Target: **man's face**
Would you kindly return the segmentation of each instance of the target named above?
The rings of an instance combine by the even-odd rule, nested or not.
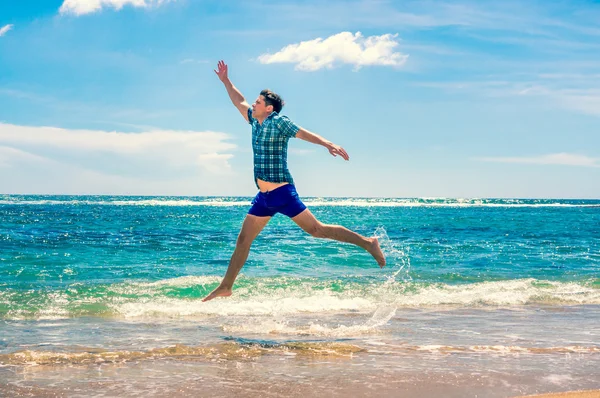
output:
[[[260,116],[267,115],[272,112],[273,108],[272,106],[268,106],[266,105],[264,96],[260,95],[255,101],[253,105],[252,104],[252,109],[253,115],[260,117]]]

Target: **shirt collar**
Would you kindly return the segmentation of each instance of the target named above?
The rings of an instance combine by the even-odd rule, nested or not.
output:
[[[279,114],[275,111],[273,111],[263,122],[262,124],[256,119],[254,119],[259,126],[263,124],[268,120]]]

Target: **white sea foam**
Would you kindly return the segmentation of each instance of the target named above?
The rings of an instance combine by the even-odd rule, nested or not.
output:
[[[397,351],[410,351],[436,353],[446,354],[455,353],[482,353],[503,355],[536,354],[595,354],[600,353],[600,348],[596,346],[564,346],[542,347],[520,346],[488,345],[455,346],[439,345],[419,345],[417,346],[405,344],[393,346],[389,345],[387,347],[395,349]],[[566,381],[566,378],[554,377],[550,374],[547,381],[551,382],[556,381]]]
[[[375,334],[379,333],[378,328],[374,326],[369,326],[364,324],[328,326],[317,323],[311,323],[306,326],[299,326],[293,327],[283,323],[279,323],[270,321],[259,323],[250,323],[224,326],[223,331],[230,333],[243,333],[262,334],[279,335],[302,336],[308,336],[331,337],[336,338]]]
[[[555,385],[560,386],[567,384],[573,379],[571,375],[565,374],[551,374],[544,377],[543,378],[544,381]]]
[[[306,205],[312,207],[436,207],[467,208],[471,207],[526,208],[563,207],[600,207],[600,203],[567,203],[563,201],[503,199],[441,199],[419,198],[307,198],[303,200]],[[0,200],[0,205],[91,205],[114,206],[174,206],[191,207],[195,206],[218,207],[228,207],[249,206],[251,198],[233,197],[195,198],[171,198],[115,199],[102,198],[92,199],[67,199],[63,200],[30,198],[16,198],[6,197]]]
[[[142,302],[134,302],[116,305],[114,310],[127,317],[152,316],[183,317],[206,316],[261,315],[265,316],[298,314],[307,313],[345,312],[369,311],[374,309],[376,304],[365,298],[355,297],[336,297],[324,293],[305,297],[283,297],[277,294],[249,299],[232,298],[226,299],[217,299],[204,303],[199,300],[168,299],[166,298],[154,299]]]
[[[251,278],[241,277],[231,297],[202,302],[201,298],[218,284],[220,277],[212,276],[190,276],[153,282],[122,283],[103,287],[102,293],[81,287],[49,292],[29,301],[27,307],[16,306],[12,303],[21,302],[16,291],[0,291],[0,303],[8,307],[8,311],[2,317],[10,319],[33,318],[40,319],[59,319],[73,316],[98,315],[131,318],[195,318],[233,316],[260,316],[263,322],[267,317],[288,316],[311,314],[345,314],[374,315],[366,327],[375,327],[397,308],[493,308],[498,307],[515,308],[540,305],[577,305],[600,304],[600,289],[591,282],[587,283],[544,281],[528,279],[486,282],[456,285],[440,284],[424,284],[408,281],[383,280],[379,283],[336,282],[294,278]]]
[[[482,305],[499,306],[509,306],[539,303],[554,304],[600,304],[600,290],[574,283],[548,282],[541,284],[533,279],[488,282],[462,285],[433,285],[420,289],[415,295],[398,295],[396,303],[401,306],[437,306],[441,305],[478,306]]]
[[[227,207],[244,206],[250,205],[250,199],[246,200],[232,200],[228,201],[220,199],[208,200],[175,200],[153,199],[145,200],[0,200],[0,205],[88,205],[111,206],[168,206],[172,207],[177,206],[187,207],[196,206]]]
[[[564,305],[600,304],[600,289],[590,286],[572,282],[541,282],[533,279],[487,282],[459,285],[436,284],[432,285],[420,285],[416,283],[403,282],[383,283],[379,285],[370,285],[350,284],[341,292],[332,291],[311,281],[291,284],[277,288],[271,287],[275,280],[266,279],[251,286],[237,289],[232,297],[225,299],[217,299],[204,303],[199,300],[182,299],[162,297],[152,297],[114,305],[115,311],[126,317],[160,316],[171,317],[241,316],[272,316],[298,314],[351,313],[370,313],[381,307],[390,308],[485,307],[504,307],[557,304]],[[195,280],[191,278],[179,278],[170,282],[160,282],[164,284],[172,283],[177,286],[192,285],[196,282],[209,283],[217,278]]]

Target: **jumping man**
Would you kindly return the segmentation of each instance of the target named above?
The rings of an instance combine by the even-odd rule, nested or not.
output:
[[[259,190],[243,223],[226,273],[220,285],[202,300],[206,301],[219,297],[231,296],[235,279],[246,261],[252,243],[271,218],[277,213],[281,213],[289,217],[306,232],[315,237],[332,239],[353,244],[363,248],[373,256],[381,268],[386,262],[377,238],[366,238],[339,225],[327,225],[320,223],[301,201],[296,191],[292,177],[287,166],[287,147],[289,139],[294,137],[323,146],[334,156],[340,156],[347,161],[349,157],[345,150],[320,136],[296,125],[288,117],[279,115],[284,103],[280,96],[269,90],[263,90],[251,107],[242,95],[228,78],[228,66],[221,60],[215,72],[224,85],[231,100],[247,122],[252,126],[252,142],[254,157],[254,174],[255,182]]]

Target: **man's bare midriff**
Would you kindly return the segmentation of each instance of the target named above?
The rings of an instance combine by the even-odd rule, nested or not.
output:
[[[257,179],[257,183],[261,192],[273,191],[275,189],[288,184],[287,182],[281,183],[276,183],[264,181],[260,179]]]

